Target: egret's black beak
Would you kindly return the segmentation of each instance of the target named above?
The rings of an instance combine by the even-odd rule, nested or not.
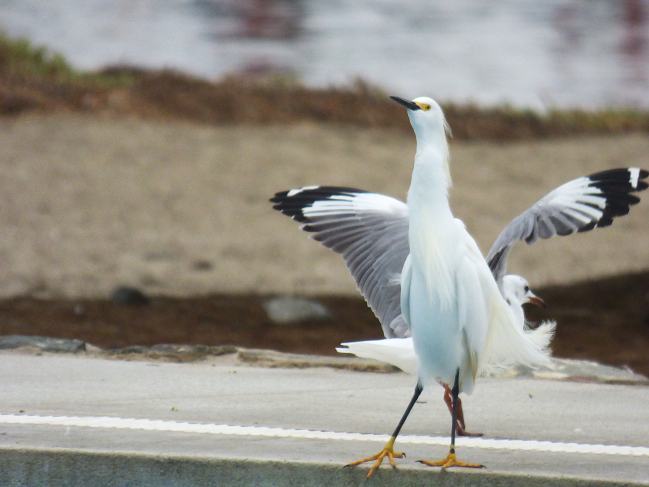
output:
[[[412,101],[407,100],[396,96],[390,96],[391,99],[400,104],[404,106],[410,110],[420,110],[420,108],[417,104]]]

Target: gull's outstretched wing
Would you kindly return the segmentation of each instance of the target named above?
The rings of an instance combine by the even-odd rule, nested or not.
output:
[[[409,218],[407,204],[390,197],[351,188],[319,186],[309,186],[278,193],[270,201],[276,204],[272,207],[302,223],[300,229],[313,233],[311,237],[325,246],[342,255],[360,291],[381,323],[386,338],[409,336],[409,329],[401,314],[400,303],[400,276],[405,260],[409,254],[408,231]]]
[[[500,287],[506,271],[506,262],[512,246],[519,240],[524,240],[531,245],[539,238],[545,239],[558,235],[567,235],[610,225],[615,217],[625,215],[629,212],[629,206],[637,203],[641,200],[631,193],[642,191],[649,186],[644,180],[649,176],[649,171],[637,168],[622,168],[599,172],[573,180],[553,190],[527,210],[511,221],[499,235],[488,254],[486,259],[493,274]]]
[[[313,233],[312,237],[327,247],[342,255],[360,291],[380,321],[386,338],[410,336],[408,327],[401,313],[400,300],[401,289],[399,278],[409,252],[408,235],[408,210],[406,204],[391,197],[352,188],[310,186],[278,193],[271,200],[275,209],[303,223],[301,229]],[[610,225],[615,217],[628,214],[630,205],[638,203],[640,199],[632,194],[646,189],[649,172],[638,168],[624,168],[600,172],[573,180],[555,189],[509,223],[497,238],[486,259],[502,293],[502,279],[506,272],[507,259],[513,245],[520,239],[532,244],[539,238],[546,239],[556,235],[568,235]]]

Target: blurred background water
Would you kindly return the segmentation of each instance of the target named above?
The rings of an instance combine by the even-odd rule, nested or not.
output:
[[[350,84],[358,77],[391,93],[409,97],[427,94],[444,101],[473,102],[484,105],[505,103],[531,108],[565,107],[630,107],[649,108],[649,0],[445,0],[434,2],[424,0],[0,0],[0,28],[11,36],[23,36],[63,54],[77,68],[92,69],[119,64],[156,68],[170,67],[214,80],[228,74],[264,75],[270,72],[283,73],[315,88]]]

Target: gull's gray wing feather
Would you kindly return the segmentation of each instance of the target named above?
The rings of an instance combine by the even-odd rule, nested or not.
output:
[[[313,233],[312,238],[342,255],[360,291],[380,321],[386,338],[410,336],[408,326],[401,312],[400,300],[401,288],[399,278],[409,252],[408,235],[408,212],[407,205],[393,198],[352,188],[311,186],[275,194],[271,202],[275,203],[274,208],[302,223],[301,229]],[[568,235],[610,225],[615,217],[627,214],[630,206],[639,202],[639,198],[631,193],[645,190],[648,186],[644,180],[649,176],[649,172],[635,167],[604,171],[576,179],[556,188],[508,224],[495,241],[486,259],[502,293],[502,280],[506,272],[506,262],[512,247],[519,240],[525,240],[528,244],[557,235]]]
[[[334,251],[341,254],[356,283],[359,290],[381,323],[386,338],[410,336],[409,329],[401,313],[400,300],[400,275],[409,252],[408,233],[408,209],[406,204],[391,197],[350,188],[319,186],[308,186],[303,188],[278,193],[270,201],[276,204],[272,207],[302,223],[300,229],[312,233],[311,238]]]
[[[524,240],[531,245],[540,238],[545,239],[558,235],[568,235],[610,225],[615,217],[625,215],[629,212],[629,206],[639,203],[640,199],[631,193],[642,191],[648,186],[645,180],[649,172],[638,168],[623,168],[603,171],[573,180],[555,189],[542,198],[530,208],[511,221],[499,235],[488,254],[486,259],[495,278],[500,287],[506,272],[506,262],[512,247],[518,240]]]

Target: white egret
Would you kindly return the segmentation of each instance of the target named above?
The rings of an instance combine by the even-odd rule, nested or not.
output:
[[[407,336],[410,332],[399,302],[401,269],[411,250],[412,241],[416,242],[417,284],[418,301],[415,306],[422,344],[430,341],[430,334],[420,317],[431,312],[425,294],[432,291],[433,306],[443,307],[444,301],[465,302],[467,291],[494,298],[493,289],[476,255],[476,246],[459,221],[452,218],[446,195],[450,180],[443,114],[434,101],[422,98],[411,102],[396,98],[399,103],[406,105],[418,139],[418,148],[408,206],[392,198],[349,188],[311,186],[276,194],[273,200],[276,209],[304,223],[301,228],[314,233],[314,238],[343,256],[362,293],[382,324],[386,337]],[[497,239],[487,258],[500,291],[504,292],[506,260],[513,244],[520,239],[532,244],[538,237],[548,238],[556,234],[564,235],[610,224],[615,216],[626,214],[630,205],[640,200],[629,193],[645,189],[648,172],[635,168],[606,171],[572,181],[551,192],[509,224]],[[495,300],[500,319],[510,324],[490,327],[491,321],[467,325],[451,331],[450,335],[465,335],[470,329],[475,353],[467,339],[455,351],[458,378],[456,390],[460,390],[460,370],[464,367],[462,389],[467,391],[473,386],[474,374],[492,367],[505,367],[517,362],[532,364],[545,361],[544,346],[550,338],[541,333],[532,341],[530,331],[514,324],[522,324],[501,301]],[[436,291],[430,276],[447,278],[468,273],[457,261],[469,259],[469,271],[479,275],[479,279],[460,295],[442,287]],[[421,391],[419,383],[413,399],[386,448],[372,458],[378,458],[368,477],[387,455],[394,467],[392,446],[406,416]],[[440,373],[439,357],[431,359],[428,351],[427,364],[423,376],[450,380],[448,370]],[[430,212],[431,220],[436,220],[437,210],[459,245],[438,245],[450,241],[443,231],[444,225],[436,221],[426,221],[425,215]],[[477,313],[475,307],[445,313],[447,319],[459,321]],[[413,206],[417,211],[419,226],[409,224]],[[412,259],[407,265],[409,290],[412,286]],[[412,297],[407,291],[404,309],[410,311]],[[443,466],[455,464],[455,459],[450,452]],[[439,190],[431,197],[426,197],[426,186]],[[525,345],[518,349],[514,344],[521,341]],[[458,402],[457,393],[453,393],[454,405]],[[444,252],[451,257],[447,262],[443,258]],[[487,299],[481,307],[490,308]],[[494,346],[499,337],[506,339]],[[408,242],[408,231],[414,239]],[[424,175],[424,181],[416,180]]]
[[[434,462],[422,461],[427,465],[447,468],[453,466],[479,468],[479,464],[461,462],[456,458],[455,441],[458,396],[460,392],[471,394],[477,376],[499,368],[507,368],[519,363],[532,366],[549,364],[547,346],[551,335],[547,335],[547,341],[531,340],[525,330],[516,323],[515,315],[505,301],[492,274],[477,245],[460,220],[454,218],[449,205],[448,192],[451,185],[448,145],[446,135],[447,126],[442,110],[434,100],[423,96],[412,101],[391,97],[406,108],[417,139],[415,163],[407,201],[409,216],[409,253],[401,274],[401,311],[410,330],[418,363],[418,384],[407,413],[425,385],[440,382],[452,388],[452,414],[451,445],[446,459]],[[376,457],[392,454],[395,435]]]

